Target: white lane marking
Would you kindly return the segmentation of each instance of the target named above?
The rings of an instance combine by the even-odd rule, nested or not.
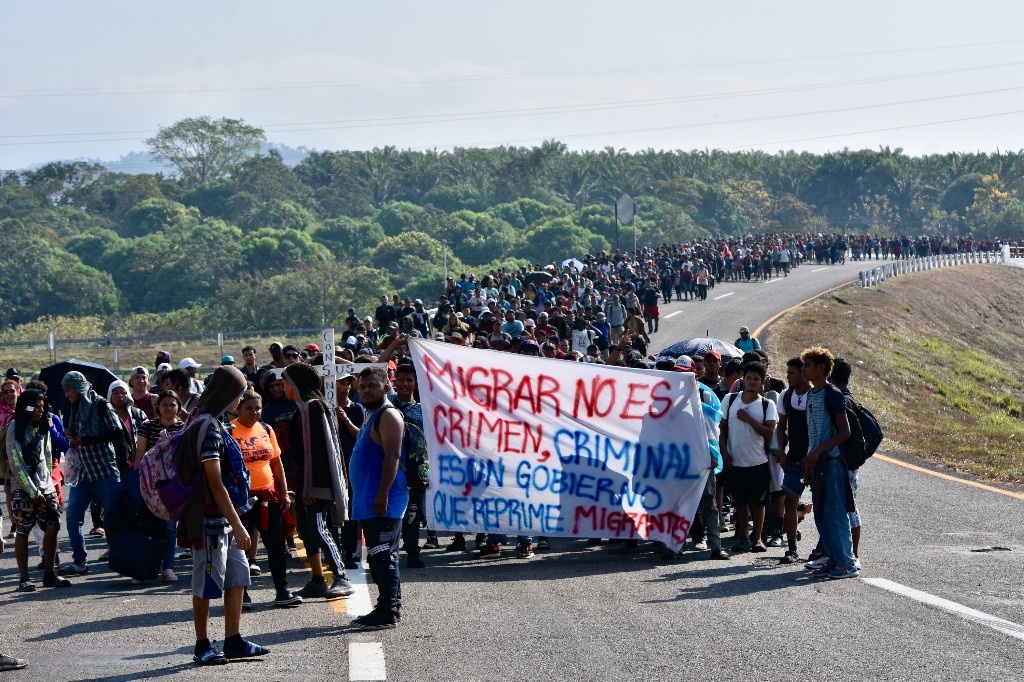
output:
[[[378,681],[387,680],[386,665],[382,642],[350,642],[349,647],[349,681]]]
[[[364,562],[360,562],[359,567],[353,571],[347,573],[349,579],[355,591],[352,595],[348,596],[344,601],[345,606],[347,613],[353,617],[357,617],[365,615],[371,612],[373,608],[368,588],[366,571]]]
[[[879,588],[901,595],[954,614],[966,619],[992,628],[1017,639],[1024,640],[1024,626],[991,615],[901,584],[882,578],[866,578],[862,581]]]
[[[813,272],[817,272],[829,269],[828,267],[822,267],[824,268],[819,268],[811,271],[813,274]]]
[[[776,277],[766,281],[765,283],[772,283],[780,281],[780,278]]]
[[[682,310],[680,310],[669,314],[664,317],[664,319],[668,319],[673,317],[679,314],[681,314]]]
[[[732,295],[736,292],[730,292],[720,296],[714,297],[713,300],[719,300]]]

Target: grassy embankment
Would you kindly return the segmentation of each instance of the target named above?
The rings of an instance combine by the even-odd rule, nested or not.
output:
[[[1021,415],[1024,398],[1024,269],[1003,266],[973,265],[918,273],[890,280],[873,289],[843,288],[787,315],[772,326],[767,344],[775,373],[783,374],[785,361],[810,345],[823,345],[855,365],[850,389],[878,418],[886,434],[882,449],[915,456],[975,475],[1019,484],[1024,483],[1024,422]]]

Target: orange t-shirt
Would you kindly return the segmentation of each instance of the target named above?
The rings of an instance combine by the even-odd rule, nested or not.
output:
[[[274,481],[271,460],[280,457],[281,452],[274,433],[272,429],[268,430],[258,422],[251,427],[246,427],[236,420],[231,422],[234,427],[231,433],[241,449],[246,467],[250,474],[250,490],[262,490],[274,488]]]

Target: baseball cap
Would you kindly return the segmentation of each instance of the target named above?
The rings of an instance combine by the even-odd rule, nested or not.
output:
[[[536,325],[535,321],[531,318],[527,318],[524,323],[525,328],[526,327],[535,327]]]
[[[20,378],[21,375],[19,369],[12,367],[6,370],[5,379]]]
[[[438,332],[433,336],[434,340],[438,340],[443,341],[445,340],[445,336],[442,332]]]
[[[739,330],[739,333],[743,333],[745,332],[749,333],[749,328],[745,326],[741,326]]]
[[[675,366],[673,367],[673,371],[682,372],[694,372],[694,367],[693,362],[689,356],[682,355],[675,359]]]
[[[193,368],[199,369],[202,366],[191,357],[186,357],[181,360],[178,365],[180,369]]]
[[[354,346],[358,344],[356,337],[354,336],[349,336],[346,340],[346,345],[350,346]]]
[[[418,298],[414,300],[414,305],[423,305],[423,301],[420,299]]]
[[[167,372],[172,370],[172,366],[168,363],[160,363],[156,369],[156,373]]]
[[[320,349],[318,345],[314,343],[310,343],[304,348],[307,352],[314,353],[319,353]]]
[[[171,354],[165,350],[158,350],[156,357],[157,363],[170,362],[172,358]]]
[[[234,365],[235,361],[234,357],[230,355],[222,356],[220,363],[222,365]]]
[[[149,372],[145,367],[141,366],[136,366],[130,370],[129,376],[143,375],[149,377]]]
[[[710,357],[720,361],[722,360],[721,354],[717,351],[713,350],[708,350],[704,355],[705,359]]]

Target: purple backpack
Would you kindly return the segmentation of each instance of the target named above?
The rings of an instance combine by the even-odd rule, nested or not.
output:
[[[157,517],[167,521],[176,521],[182,517],[186,509],[192,488],[199,476],[187,483],[181,479],[178,468],[178,452],[186,428],[171,432],[163,431],[156,444],[145,453],[139,465],[140,487],[143,499],[150,511]]]

